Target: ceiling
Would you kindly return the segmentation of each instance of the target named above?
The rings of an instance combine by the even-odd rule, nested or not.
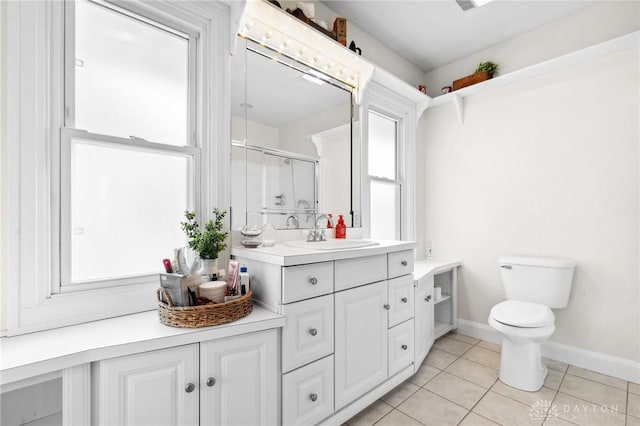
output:
[[[336,13],[354,24],[425,72],[447,64],[471,54],[535,29],[553,21],[577,13],[602,1],[597,0],[497,0],[481,7],[474,8],[464,12],[454,0],[409,0],[397,1],[375,0],[325,0],[321,2]]]

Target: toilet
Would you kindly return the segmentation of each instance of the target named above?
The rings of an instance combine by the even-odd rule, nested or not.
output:
[[[567,306],[571,287],[573,274],[576,264],[574,260],[563,258],[531,257],[519,256],[504,256],[499,258],[501,277],[507,300],[496,305],[491,309],[488,321],[490,326],[502,336],[502,346],[499,377],[502,382],[512,387],[527,391],[536,391],[542,387],[547,374],[547,369],[541,361],[540,342],[547,340],[555,330],[553,309],[563,308]]]

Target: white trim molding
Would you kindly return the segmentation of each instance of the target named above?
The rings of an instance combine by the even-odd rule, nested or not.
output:
[[[640,362],[564,344],[552,341],[546,341],[541,343],[542,356],[576,366],[594,371],[614,377],[640,384]],[[457,332],[462,334],[498,344],[501,344],[501,338],[499,334],[488,325],[464,319],[458,319],[458,325]]]

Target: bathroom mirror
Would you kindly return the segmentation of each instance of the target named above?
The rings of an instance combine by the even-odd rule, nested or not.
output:
[[[255,43],[239,38],[236,54],[231,57],[232,180],[232,228],[237,230],[246,225],[259,227],[269,222],[277,229],[306,229],[314,227],[315,219],[319,213],[343,214],[348,226],[359,225],[360,165],[359,130],[356,119],[352,120],[352,111],[356,111],[351,87]]]

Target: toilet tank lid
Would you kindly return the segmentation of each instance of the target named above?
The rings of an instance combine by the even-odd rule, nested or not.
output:
[[[574,260],[566,258],[538,257],[526,256],[502,256],[498,258],[500,266],[510,264],[547,267],[564,268],[573,268],[577,265]]]

